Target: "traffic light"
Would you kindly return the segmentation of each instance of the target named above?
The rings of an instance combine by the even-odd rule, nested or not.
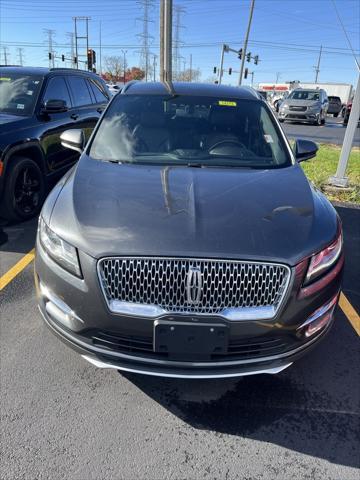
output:
[[[241,60],[242,59],[243,49],[241,49],[243,48],[239,49],[238,54],[238,58]]]
[[[244,75],[244,79],[247,79],[248,75],[248,68],[245,68]]]
[[[230,67],[228,72],[230,76],[232,73],[232,68]]]
[[[77,57],[75,56],[74,55],[73,62],[76,66],[77,64]]]
[[[251,60],[251,53],[249,53],[251,52],[247,53],[246,58],[247,62],[250,62]]]
[[[257,65],[259,60],[259,56],[257,54],[254,58],[254,64]]]
[[[52,53],[50,52],[49,51],[48,56],[49,60],[52,60]]]
[[[217,72],[217,67],[214,67],[213,69],[213,73],[216,74]]]
[[[65,55],[61,55],[61,59],[64,63],[65,59]]]
[[[96,54],[94,50],[92,50],[92,56],[93,64],[96,64]]]
[[[93,66],[96,62],[96,55],[94,50],[90,49],[88,49],[87,52],[87,58],[88,70],[92,72]]]

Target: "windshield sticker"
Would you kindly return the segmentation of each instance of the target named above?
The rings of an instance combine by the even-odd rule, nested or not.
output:
[[[237,106],[237,102],[233,101],[229,101],[219,100],[218,103],[219,105],[224,106],[228,106],[235,107]]]
[[[11,81],[11,78],[7,77],[0,77],[0,81],[4,81],[9,82]]]
[[[31,90],[29,90],[25,93],[30,96],[33,95],[33,91]]]
[[[24,110],[25,106],[24,104],[17,104],[17,107],[15,108],[22,110]]]
[[[274,143],[273,140],[272,136],[267,134],[266,135],[265,133],[264,138],[267,143]]]

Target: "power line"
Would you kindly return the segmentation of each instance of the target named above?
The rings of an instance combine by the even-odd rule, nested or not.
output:
[[[348,43],[353,55],[358,68],[360,71],[360,66],[356,55],[354,51],[350,40],[339,13],[336,5],[335,0],[332,0],[333,5],[338,18],[340,24],[342,28]]]

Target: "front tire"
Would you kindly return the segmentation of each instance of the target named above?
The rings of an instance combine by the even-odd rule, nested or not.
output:
[[[2,216],[11,221],[27,220],[38,214],[45,197],[45,185],[43,173],[37,164],[33,160],[23,157],[18,156],[10,159],[9,169],[6,175],[5,182],[5,186],[1,210]]]

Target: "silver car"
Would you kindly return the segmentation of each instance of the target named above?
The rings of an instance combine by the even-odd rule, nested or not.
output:
[[[317,125],[324,125],[329,103],[327,95],[325,90],[321,89],[295,89],[281,105],[279,111],[279,121],[284,122],[285,120],[294,121],[302,121],[311,123]]]

